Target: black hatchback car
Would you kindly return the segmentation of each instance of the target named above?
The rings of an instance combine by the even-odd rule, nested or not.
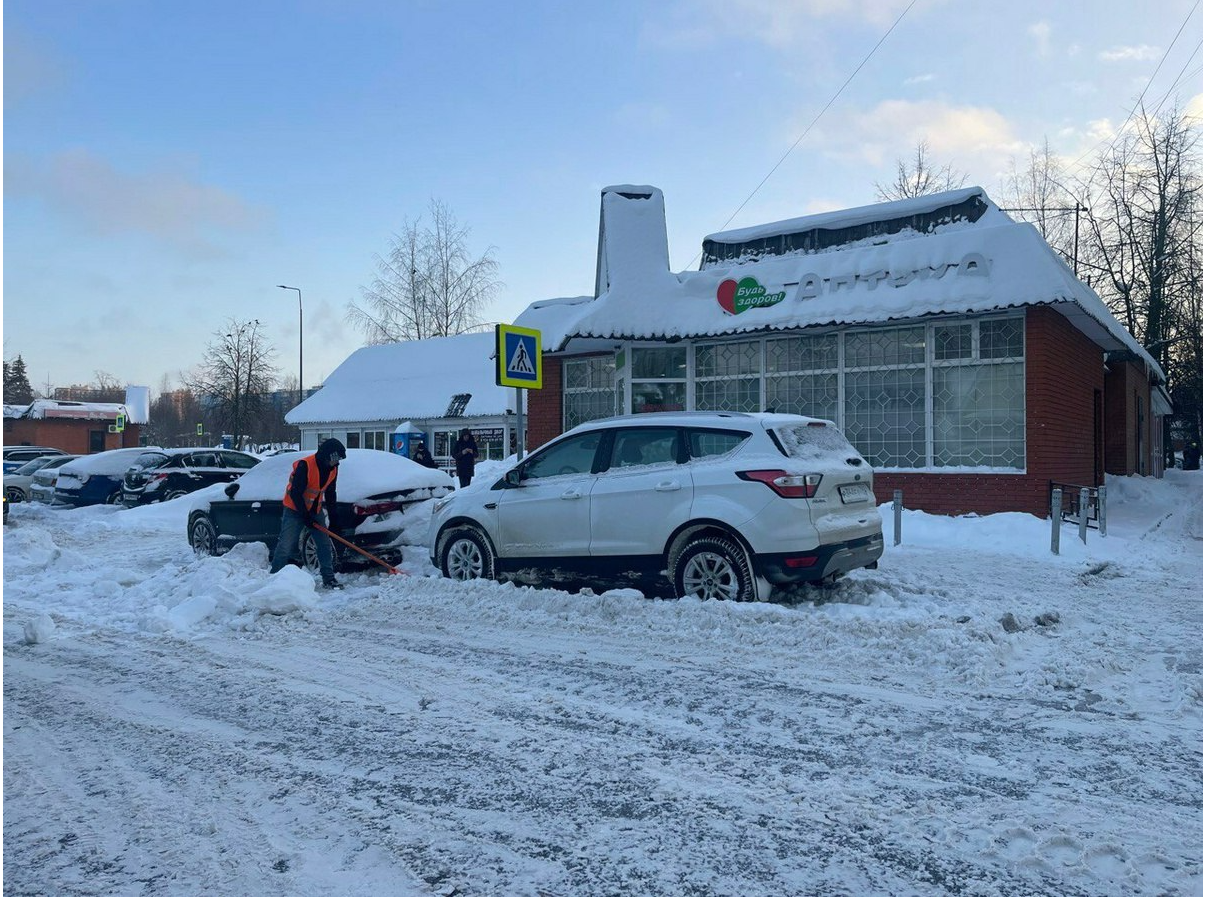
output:
[[[401,545],[422,542],[431,513],[432,500],[453,492],[451,477],[441,471],[426,468],[406,458],[380,450],[350,449],[340,468],[337,483],[337,505],[329,529],[390,566],[402,561]],[[283,509],[282,498],[294,464],[311,453],[304,450],[264,459],[254,470],[227,486],[216,486],[188,499],[193,503],[187,520],[187,537],[196,554],[219,555],[238,543],[262,542],[273,552],[280,532]],[[339,541],[335,545],[335,568],[349,571],[374,564]],[[306,530],[294,550],[306,570],[320,572],[312,530]]]
[[[182,448],[150,451],[137,457],[123,478],[122,503],[128,507],[170,500],[214,484],[231,482],[258,464],[260,459],[244,452],[219,449]]]

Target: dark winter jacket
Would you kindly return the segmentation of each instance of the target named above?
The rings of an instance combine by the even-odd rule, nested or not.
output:
[[[455,459],[457,474],[463,476],[472,476],[476,461],[480,455],[476,439],[470,435],[466,437],[461,437],[456,441],[453,455]]]
[[[437,464],[428,449],[424,446],[419,446],[412,456],[412,460],[425,467],[433,469],[437,469]]]

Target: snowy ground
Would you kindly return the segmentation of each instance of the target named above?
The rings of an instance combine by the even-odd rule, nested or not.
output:
[[[1021,514],[955,520],[907,512],[898,548],[886,506],[887,552],[878,571],[862,571],[830,591],[805,590],[771,606],[648,600],[627,589],[598,595],[492,584],[459,585],[436,578],[421,549],[406,557],[407,576],[358,575],[342,594],[318,593],[308,575],[292,567],[270,578],[263,547],[246,547],[219,558],[196,559],[185,544],[185,500],[142,509],[14,507],[4,533],[4,894],[406,895],[1199,894],[1202,883],[1202,474],[1171,471],[1164,482],[1119,478],[1110,485],[1110,536],[1082,542],[1068,527],[1060,556],[1049,553],[1049,524]]]

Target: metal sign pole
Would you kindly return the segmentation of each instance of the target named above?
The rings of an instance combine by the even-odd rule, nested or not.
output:
[[[517,457],[518,462],[522,460],[525,452],[524,435],[522,406],[523,402],[523,387],[516,387],[515,392],[515,399],[516,403],[515,414],[515,429],[516,435]]]

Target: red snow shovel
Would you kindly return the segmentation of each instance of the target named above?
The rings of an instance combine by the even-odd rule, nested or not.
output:
[[[368,558],[386,568],[391,574],[404,575],[409,575],[404,571],[400,570],[381,559],[360,548],[349,541],[329,530],[319,523],[313,523],[313,527],[318,530]]]

